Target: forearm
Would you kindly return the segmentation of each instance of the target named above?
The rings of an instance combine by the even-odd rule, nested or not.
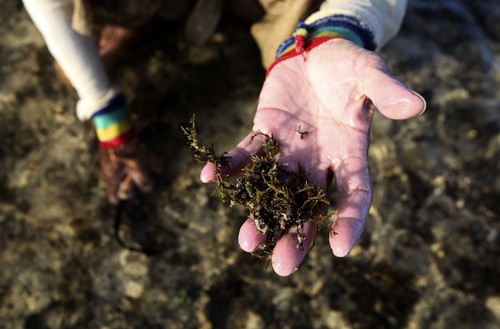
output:
[[[108,103],[117,93],[111,86],[99,55],[97,44],[92,38],[82,36],[74,31],[71,26],[71,17],[72,5],[71,1],[59,0],[23,0],[25,8],[42,35],[51,54],[59,64],[76,90],[80,98],[77,107],[78,117],[83,120],[89,118],[96,112],[105,107]]]
[[[320,10],[312,15],[306,21],[307,25],[322,18],[335,15],[342,15],[356,18],[362,25],[366,25],[366,28],[372,32],[373,36],[373,41],[377,49],[383,47],[390,39],[396,35],[400,27],[405,14],[407,2],[406,0],[358,0],[354,1],[350,0],[325,0],[321,6]]]

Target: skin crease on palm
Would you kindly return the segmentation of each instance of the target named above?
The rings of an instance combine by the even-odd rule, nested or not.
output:
[[[263,86],[254,120],[253,131],[228,153],[231,158],[229,175],[235,174],[248,163],[252,154],[260,150],[262,139],[256,138],[250,142],[254,132],[260,131],[273,136],[281,144],[279,162],[288,166],[290,170],[305,169],[309,174],[310,179],[326,190],[329,186],[334,175],[336,181],[338,207],[330,233],[330,245],[335,256],[344,257],[350,252],[362,233],[372,200],[372,187],[368,164],[369,130],[375,108],[390,119],[403,120],[423,114],[426,105],[424,99],[406,86],[389,72],[385,63],[377,54],[363,49],[348,40],[333,39],[301,55],[280,62],[272,69]],[[303,251],[299,250],[295,230],[281,237],[273,250],[272,265],[277,275],[288,276],[296,270],[309,250],[316,232],[315,224],[308,222],[300,232],[306,238]],[[250,218],[241,227],[239,235],[239,244],[244,251],[252,252],[267,239],[255,226]],[[207,164],[201,171],[202,182],[211,182],[216,179],[213,164]],[[308,133],[302,136],[298,133],[299,129]]]

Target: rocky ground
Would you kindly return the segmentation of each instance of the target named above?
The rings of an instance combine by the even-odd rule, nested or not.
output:
[[[370,161],[375,190],[374,201],[365,233],[351,255],[344,259],[335,258],[329,249],[326,226],[319,234],[315,246],[299,271],[287,278],[277,277],[263,260],[242,252],[237,245],[237,232],[246,215],[242,209],[225,207],[212,193],[213,187],[199,182],[199,165],[195,164],[180,129],[195,112],[202,139],[216,142],[222,150],[231,148],[250,128],[263,75],[257,50],[248,32],[248,24],[226,17],[216,35],[203,47],[190,46],[172,25],[128,59],[115,74],[141,121],[141,135],[165,162],[154,191],[137,206],[123,209],[121,235],[127,243],[156,250],[152,256],[122,248],[112,236],[116,209],[108,205],[95,164],[95,142],[91,124],[78,122],[74,112],[76,96],[55,78],[53,61],[20,2],[1,0],[0,34],[0,328],[236,328],[500,328],[500,174],[500,6],[488,0],[411,1],[401,33],[381,51],[393,71],[428,100],[426,115],[404,122],[396,122],[377,116],[373,125]],[[334,190],[329,195],[334,204]]]

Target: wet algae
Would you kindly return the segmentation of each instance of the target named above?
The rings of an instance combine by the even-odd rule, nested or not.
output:
[[[249,162],[243,169],[241,175],[231,182],[224,172],[229,170],[230,158],[226,152],[217,156],[213,144],[209,147],[202,144],[199,140],[193,116],[190,127],[181,127],[187,137],[189,146],[194,150],[194,159],[200,163],[214,163],[217,180],[217,189],[222,201],[227,203],[231,206],[240,205],[246,208],[257,229],[267,236],[267,240],[254,254],[261,257],[269,257],[274,247],[281,236],[292,229],[297,232],[297,245],[300,250],[304,248],[303,242],[304,238],[300,231],[306,221],[313,221],[319,225],[329,217],[327,210],[329,203],[323,190],[316,184],[308,180],[308,174],[303,169],[297,172],[288,170],[287,167],[277,162],[280,149],[279,143],[270,135],[259,132],[255,133],[254,138],[260,135],[265,137],[260,154],[254,154]]]

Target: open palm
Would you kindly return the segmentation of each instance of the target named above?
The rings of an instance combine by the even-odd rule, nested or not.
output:
[[[423,99],[390,74],[383,60],[377,54],[365,50],[346,40],[336,39],[327,42],[306,53],[278,63],[270,72],[263,86],[254,120],[253,131],[231,151],[231,174],[235,174],[250,161],[251,155],[259,152],[262,143],[251,138],[256,130],[273,136],[281,145],[279,161],[292,170],[304,169],[308,174],[310,179],[326,190],[335,176],[338,194],[338,208],[330,236],[330,243],[334,254],[341,257],[347,255],[362,233],[372,198],[372,190],[367,158],[370,126],[374,107],[390,119],[406,119],[421,114],[426,107]],[[273,251],[272,264],[276,274],[289,275],[299,266],[307,253],[316,232],[316,226],[310,221],[299,232],[306,238],[303,250],[297,247],[297,232],[293,230],[281,237]],[[240,229],[239,242],[243,250],[253,252],[266,239],[249,218]],[[202,171],[201,179],[206,182],[215,180],[213,166],[207,165]]]

